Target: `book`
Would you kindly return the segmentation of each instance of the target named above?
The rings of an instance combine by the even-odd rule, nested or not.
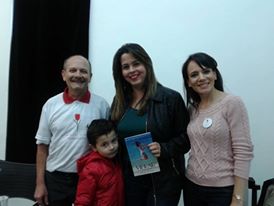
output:
[[[159,172],[160,170],[159,164],[157,158],[152,154],[147,145],[152,142],[152,137],[150,132],[145,132],[147,133],[143,133],[125,138],[125,142],[130,160],[133,171],[134,176],[138,176],[152,173]]]

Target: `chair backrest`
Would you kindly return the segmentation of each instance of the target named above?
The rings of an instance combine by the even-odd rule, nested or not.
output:
[[[272,179],[269,179],[265,181],[264,182],[262,188],[261,194],[259,199],[258,206],[274,206],[274,178],[270,178]]]
[[[257,191],[260,190],[260,185],[256,184],[256,183],[253,177],[249,177],[248,184],[248,189],[252,190],[251,191],[251,206],[257,206]]]
[[[36,168],[35,164],[21,163],[12,162],[3,160],[0,160],[0,195],[6,195],[10,197],[21,197],[29,199],[34,200],[35,181],[36,173]]]

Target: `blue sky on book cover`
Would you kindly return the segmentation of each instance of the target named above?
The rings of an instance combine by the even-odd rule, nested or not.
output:
[[[144,133],[126,138],[125,140],[128,152],[130,158],[133,171],[134,175],[136,176],[160,171],[159,165],[157,159],[150,151],[147,145],[152,142],[151,132],[146,132],[148,133]]]

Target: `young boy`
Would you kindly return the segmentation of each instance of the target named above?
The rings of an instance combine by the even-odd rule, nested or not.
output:
[[[92,121],[88,128],[87,135],[92,151],[79,159],[77,162],[77,166],[79,177],[76,198],[74,205],[77,206],[124,206],[124,187],[121,167],[117,161],[116,156],[118,149],[118,139],[114,123],[112,121],[104,119],[98,119]]]

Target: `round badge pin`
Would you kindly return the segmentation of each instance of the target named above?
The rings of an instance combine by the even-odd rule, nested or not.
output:
[[[205,118],[203,122],[203,127],[205,128],[209,128],[212,124],[212,119],[210,118]]]

